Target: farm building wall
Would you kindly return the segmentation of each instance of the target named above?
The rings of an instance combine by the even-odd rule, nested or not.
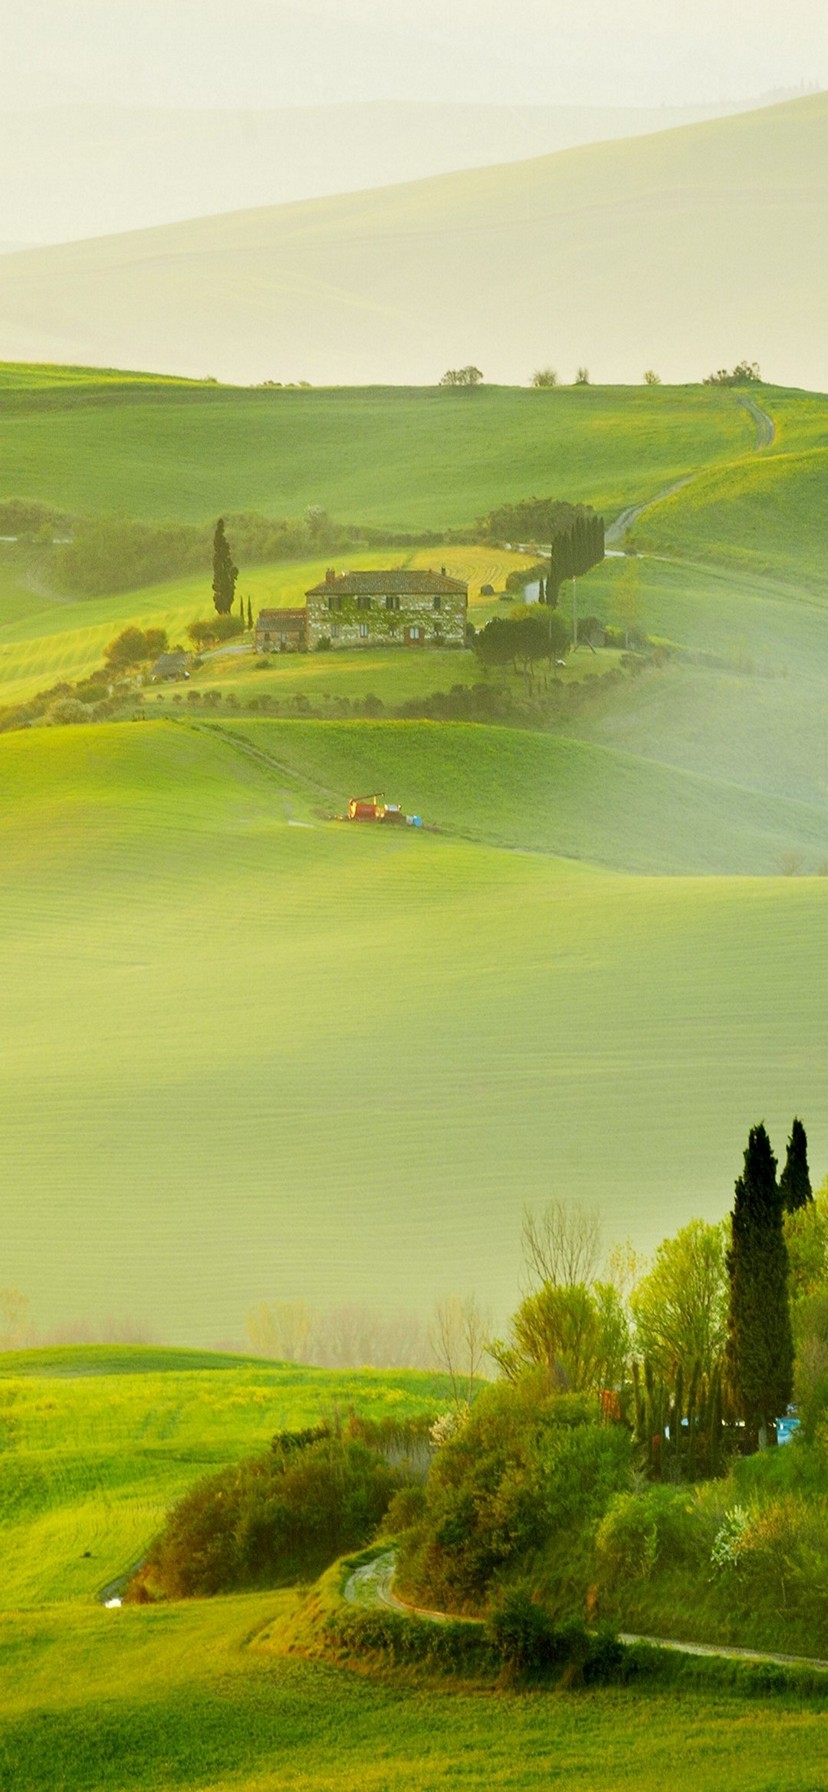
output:
[[[307,622],[308,644],[311,650],[327,639],[333,648],[379,645],[400,646],[464,646],[466,633],[467,597],[465,592],[441,593],[373,593],[369,595],[344,595],[331,591],[321,595],[309,593],[307,597]]]
[[[260,612],[257,618],[255,634],[255,648],[257,653],[295,651],[302,651],[307,645],[307,611],[303,609],[267,609]]]

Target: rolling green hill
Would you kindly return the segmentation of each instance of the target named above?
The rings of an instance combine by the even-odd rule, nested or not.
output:
[[[556,392],[252,393],[61,369],[8,370],[0,421],[9,489],[63,506],[94,493],[153,517],[164,481],[168,515],[202,514],[234,478],[233,501],[266,503],[268,430],[297,445],[286,509],[311,499],[428,520],[439,484],[443,517],[468,518],[505,489],[602,490],[620,510],[696,469],[695,480],[639,518],[637,534],[664,529],[657,556],[611,558],[580,584],[580,608],[618,626],[625,580],[637,576],[639,622],[669,653],[619,670],[618,653],[578,654],[534,728],[331,719],[341,698],[399,701],[481,677],[472,655],[324,655],[280,661],[257,676],[252,656],[208,660],[190,689],[222,692],[221,717],[153,692],[143,722],[16,733],[0,740],[3,776],[5,1069],[9,1079],[10,1253],[5,1278],[31,1294],[36,1324],[130,1312],[174,1341],[237,1335],[254,1300],[295,1296],[429,1307],[440,1287],[476,1286],[499,1307],[512,1302],[521,1205],[561,1188],[604,1203],[608,1233],[651,1243],[691,1212],[720,1213],[728,1200],[736,1140],[760,1111],[781,1127],[806,1107],[818,1154],[824,880],[828,854],[824,598],[818,578],[817,520],[798,493],[799,468],[821,454],[827,404],[819,396],[761,389],[776,438],[756,454],[757,421],[739,393],[719,389]],[[9,543],[0,566],[0,679],[6,700],[89,669],[125,622],[162,622],[175,638],[210,599],[198,578],[82,603],[56,600],[35,547]],[[439,835],[376,837],[322,820],[374,785],[440,826]],[[752,476],[780,479],[780,506],[756,509],[753,526],[769,571],[755,572],[727,557],[741,530],[739,490]],[[245,569],[254,601],[295,598],[323,563]],[[502,584],[512,556],[457,544],[440,551],[473,585]],[[245,706],[263,690],[329,720],[254,720]],[[693,542],[682,540],[682,506],[709,488],[724,494]],[[66,1265],[50,1268],[49,1239],[64,1234],[73,1215]],[[435,457],[435,442],[451,442],[450,476]],[[561,418],[546,461],[545,420]]]
[[[307,379],[315,383],[437,380],[445,369],[475,360],[490,379],[522,381],[550,360],[568,380],[585,361],[597,378],[634,381],[651,365],[669,379],[688,380],[747,354],[780,380],[818,387],[828,385],[822,311],[827,267],[828,98],[822,94],[764,110],[618,143],[602,143],[518,164],[474,170],[372,191],[225,215],[4,257],[0,263],[0,330],[8,357],[144,367],[243,381]]]
[[[822,978],[827,886],[817,878],[630,876],[547,855],[556,850],[658,856],[738,851],[773,872],[778,827],[797,823],[739,793],[603,753],[604,774],[593,775],[594,753],[528,734],[424,725],[238,724],[257,756],[213,729],[145,723],[15,734],[4,739],[3,1074],[7,1090],[5,1278],[31,1295],[35,1324],[130,1312],[174,1343],[238,1334],[253,1301],[297,1297],[427,1309],[441,1289],[474,1286],[501,1311],[513,1302],[522,1205],[560,1189],[602,1205],[608,1234],[652,1243],[693,1212],[718,1215],[727,1205],[740,1138],[758,1112],[779,1132],[796,1110],[809,1118],[815,1164],[825,1155],[820,1076],[828,1041]],[[355,830],[317,819],[352,777],[382,771],[393,792],[478,839]]]
[[[667,1777],[679,1792],[745,1792],[746,1784],[782,1792],[802,1792],[804,1763],[821,1760],[825,1701],[756,1685],[750,1698],[713,1686],[678,1686],[498,1695],[455,1684],[403,1684],[400,1677],[373,1677],[257,1647],[258,1636],[292,1614],[292,1595],[269,1593],[112,1612],[70,1607],[23,1614],[6,1621],[0,1664],[0,1758],[18,1792],[153,1792],[210,1788],[210,1792],[407,1792],[442,1792],[447,1780],[461,1792],[545,1792],[556,1779],[571,1792],[616,1792],[626,1782],[642,1792],[659,1792]],[[746,1782],[746,1758],[766,1763]]]
[[[828,446],[799,453],[779,453],[746,459],[722,469],[705,472],[644,515],[633,534],[636,545],[645,553],[683,554],[697,561],[723,562],[760,575],[766,574],[826,594],[828,583],[823,521],[828,503]]]
[[[266,1451],[276,1431],[302,1428],[353,1408],[360,1416],[409,1418],[437,1411],[447,1398],[444,1378],[410,1371],[342,1373],[190,1351],[175,1352],[149,1348],[78,1347],[15,1353],[0,1359],[0,1542],[4,1563],[2,1609],[94,1598],[135,1564],[171,1505],[196,1479],[242,1457]]]
[[[610,515],[638,497],[647,498],[689,471],[750,452],[756,427],[735,393],[707,388],[594,388],[539,392],[509,388],[486,388],[468,392],[422,387],[290,391],[254,390],[77,369],[48,370],[8,365],[0,370],[0,499],[24,496],[82,514],[117,511],[138,519],[204,521],[222,511],[258,510],[269,516],[294,515],[317,503],[339,520],[414,529],[466,528],[495,505],[538,490],[593,504]]]
[[[276,1428],[312,1423],[338,1403],[369,1415],[415,1416],[446,1396],[439,1379],[415,1374],[341,1375],[276,1365],[145,1350],[26,1352],[0,1362],[0,1533],[4,1562],[0,1655],[0,1774],[18,1792],[146,1792],[169,1787],[220,1792],[350,1792],[357,1783],[374,1792],[403,1792],[413,1781],[426,1792],[446,1784],[539,1792],[557,1778],[581,1792],[613,1792],[630,1777],[643,1792],[657,1792],[666,1781],[695,1792],[743,1792],[746,1750],[773,1759],[774,1792],[799,1792],[804,1757],[818,1758],[825,1701],[757,1682],[749,1700],[712,1679],[603,1690],[476,1692],[474,1686],[367,1675],[286,1652],[299,1598],[292,1590],[104,1610],[95,1597],[140,1554],[166,1503],[211,1468],[264,1448]],[[676,1726],[683,1736],[677,1770]]]

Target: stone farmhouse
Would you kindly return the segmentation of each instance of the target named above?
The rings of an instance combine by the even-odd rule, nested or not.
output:
[[[395,645],[417,648],[429,646],[464,646],[466,637],[468,585],[440,571],[401,568],[338,573],[331,567],[322,582],[307,591],[305,610],[262,610],[257,621],[256,646],[257,652],[311,650],[328,645],[332,648]]]

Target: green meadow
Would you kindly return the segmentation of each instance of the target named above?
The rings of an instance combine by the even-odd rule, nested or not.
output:
[[[265,1447],[275,1426],[306,1424],[350,1407],[369,1416],[413,1416],[446,1399],[440,1379],[414,1374],[336,1374],[194,1352],[112,1347],[28,1351],[0,1359],[0,1416],[4,1428],[0,1505],[5,1590],[0,1628],[0,1777],[16,1792],[165,1792],[177,1788],[271,1792],[286,1785],[307,1792],[348,1792],[359,1783],[380,1792],[454,1785],[532,1792],[557,1781],[590,1792],[611,1792],[628,1785],[655,1792],[666,1782],[704,1792],[800,1792],[804,1760],[815,1792],[828,1785],[820,1760],[825,1700],[757,1683],[749,1699],[708,1674],[693,1683],[587,1692],[521,1693],[366,1674],[287,1652],[297,1601],[294,1591],[268,1592],[152,1606],[103,1609],[99,1593],[138,1558],[168,1502],[209,1469]]]
[[[729,496],[698,558],[675,531],[658,554],[611,558],[579,584],[579,611],[619,627],[631,577],[638,623],[663,650],[656,659],[582,648],[523,727],[386,720],[395,705],[482,678],[473,654],[333,653],[258,663],[248,649],[209,656],[188,687],[148,693],[143,721],[15,733],[1,740],[6,921],[0,948],[6,1019],[1,1056],[10,1087],[8,1280],[29,1293],[35,1324],[124,1312],[182,1342],[240,1336],[254,1300],[300,1296],[427,1308],[444,1286],[476,1286],[499,1312],[512,1301],[521,1207],[563,1190],[601,1203],[609,1238],[629,1234],[648,1246],[690,1212],[721,1213],[729,1198],[737,1139],[758,1112],[778,1127],[808,1106],[816,1163],[828,1147],[818,1095],[826,1009],[818,974],[828,886],[828,721],[822,585],[801,576],[793,542],[798,529],[807,566],[819,524],[767,514],[775,552],[757,572],[732,558],[743,478],[821,455],[826,403],[819,396],[760,389],[776,438],[757,453],[757,424],[739,392],[717,389],[252,392],[66,369],[6,369],[0,424],[6,490],[63,504],[117,501],[133,515],[204,516],[213,507],[327,504],[335,514],[467,522],[497,497],[555,488],[623,509],[694,469],[698,477],[638,519],[635,535],[660,528],[712,480]],[[57,601],[37,553],[11,542],[0,558],[0,680],[5,701],[90,670],[126,622],[163,624],[174,640],[209,606],[208,580],[189,578],[108,599]],[[379,837],[335,823],[350,795],[376,787],[438,830]],[[436,551],[469,581],[476,621],[492,613],[480,586],[502,587],[515,554],[456,544]],[[243,568],[239,588],[259,604],[298,601],[323,561]],[[339,703],[382,702],[383,720],[335,719]],[[268,437],[297,487],[266,486]],[[295,717],[254,718],[249,703],[267,694]]]
[[[735,394],[714,389],[529,393],[263,392],[43,368],[6,370],[0,384],[3,490],[70,508],[201,519],[231,507],[294,512],[321,502],[335,515],[427,527],[469,522],[496,499],[555,489],[617,510],[647,500],[690,471],[698,477],[635,524],[639,559],[610,558],[580,585],[581,614],[623,623],[632,576],[638,621],[660,653],[581,650],[522,727],[397,720],[394,705],[482,677],[472,653],[321,655],[257,666],[250,652],[209,656],[187,689],[146,693],[144,719],[19,731],[1,737],[4,1283],[25,1291],[37,1329],[129,1317],[168,1346],[57,1347],[0,1357],[0,1774],[16,1792],[306,1788],[313,1792],[466,1786],[766,1792],[828,1789],[820,1748],[823,1711],[789,1691],[743,1698],[723,1685],[534,1695],[376,1678],[278,1652],[294,1594],[260,1594],[158,1608],[100,1609],[99,1596],[139,1559],[169,1506],[200,1476],[266,1447],[275,1431],[346,1411],[407,1418],[445,1406],[441,1379],[413,1372],[326,1372],[182,1346],[240,1337],[254,1302],[301,1299],[426,1312],[438,1294],[475,1289],[501,1325],[516,1299],[522,1209],[558,1195],[600,1206],[606,1242],[630,1236],[644,1250],[695,1213],[714,1220],[729,1206],[742,1138],[760,1116],[781,1143],[795,1111],[806,1116],[816,1176],[828,1157],[823,1068],[828,1052],[828,726],[824,600],[811,472],[823,452],[824,400],[762,390],[778,433],[757,455],[755,422]],[[0,703],[89,671],[126,623],[161,623],[175,640],[209,604],[208,582],[192,578],[86,603],[60,601],[49,583],[48,553],[9,542],[0,549]],[[355,792],[375,788],[422,815],[435,831],[355,829],[332,819]],[[491,614],[479,587],[502,584],[515,556],[455,544],[438,553],[471,580],[476,621]],[[253,604],[295,601],[324,562],[242,569]],[[336,713],[371,693],[386,706],[379,721]],[[248,707],[263,692],[297,713],[267,719]],[[769,480],[779,501],[745,502],[752,480]]]
[[[26,495],[74,513],[115,512],[150,521],[203,521],[223,511],[257,510],[268,516],[295,515],[316,503],[338,520],[427,531],[468,526],[496,504],[552,489],[611,514],[637,498],[646,499],[701,464],[728,461],[751,450],[756,432],[754,421],[734,394],[708,387],[563,389],[547,393],[497,386],[469,392],[404,387],[328,388],[309,391],[239,388],[123,376],[47,379],[35,369],[30,386],[21,384],[23,369],[6,368],[14,383],[3,386],[0,368],[0,499]]]
[[[799,1106],[812,1117],[815,1161],[822,1151],[820,1069],[828,1042],[819,964],[826,921],[825,880],[774,876],[773,806],[609,753],[528,733],[447,725],[265,722],[198,727],[151,722],[13,734],[3,741],[5,918],[3,945],[7,1279],[31,1294],[34,1320],[129,1312],[173,1341],[238,1336],[254,1300],[304,1297],[423,1309],[443,1287],[475,1286],[502,1311],[512,1301],[522,1205],[559,1189],[602,1204],[609,1238],[632,1233],[648,1245],[690,1211],[716,1215],[726,1207],[740,1136],[757,1110],[779,1129]],[[445,833],[365,831],[327,820],[352,783],[373,785],[384,768],[390,793],[434,813]],[[692,829],[697,872],[731,849],[765,876],[655,875],[656,864],[678,871]]]
[[[170,1792],[170,1788],[204,1788],[206,1792],[352,1792],[357,1785],[371,1792],[434,1792],[448,1783],[477,1792],[483,1787],[535,1792],[558,1783],[582,1792],[658,1792],[667,1783],[688,1792],[803,1792],[824,1792],[824,1704],[783,1693],[746,1700],[726,1691],[682,1690],[514,1694],[461,1686],[415,1686],[257,1649],[257,1634],[290,1612],[291,1595],[269,1594],[109,1612],[80,1607],[25,1614],[0,1639],[0,1762],[16,1792]]]
[[[76,1347],[18,1353],[0,1359],[0,1535],[4,1564],[2,1607],[5,1611],[70,1601],[92,1601],[137,1562],[170,1505],[197,1479],[244,1456],[266,1451],[276,1431],[302,1428],[353,1410],[361,1416],[405,1419],[436,1411],[447,1397],[444,1379],[412,1371],[344,1373],[204,1353],[129,1347]]]

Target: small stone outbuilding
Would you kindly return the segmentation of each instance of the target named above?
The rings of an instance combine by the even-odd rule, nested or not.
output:
[[[280,609],[272,608],[260,611],[257,619],[255,634],[255,649],[258,653],[301,651],[307,648],[307,612],[305,608]]]

